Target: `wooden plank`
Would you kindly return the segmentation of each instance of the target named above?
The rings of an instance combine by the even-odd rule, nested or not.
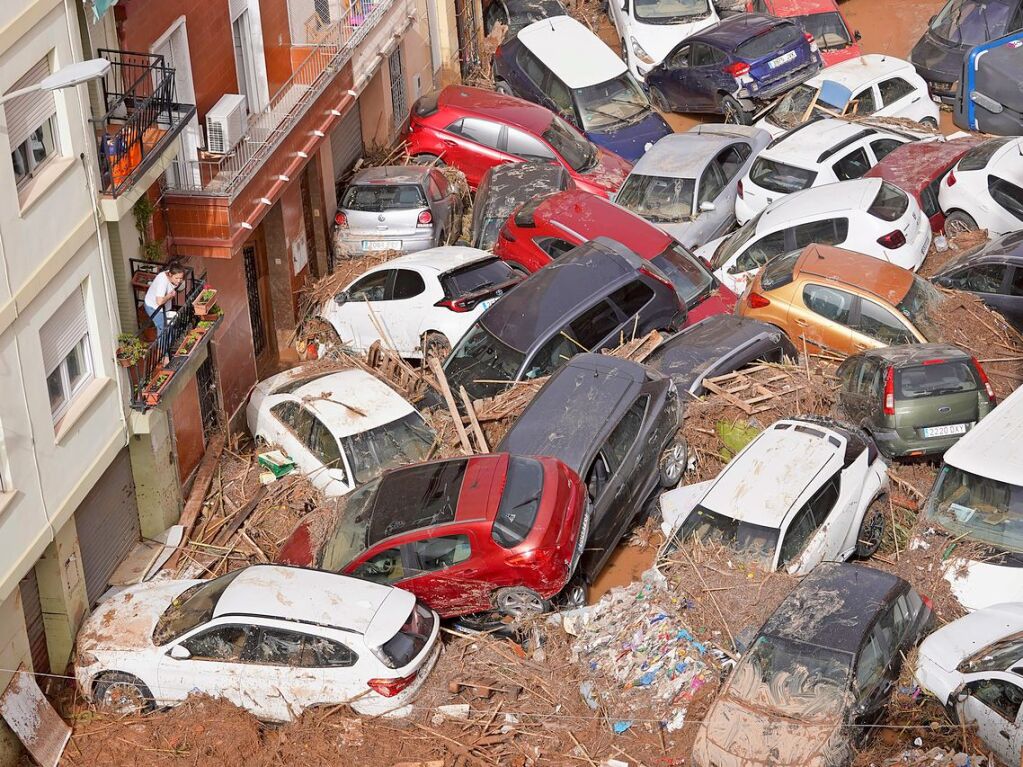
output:
[[[472,402],[464,386],[460,386],[460,397],[466,410],[470,423],[471,428],[481,452],[488,453],[489,449],[484,433],[483,433]]]
[[[232,516],[226,526],[219,531],[213,542],[216,545],[224,545],[244,523],[256,508],[259,503],[267,494],[267,486],[260,485],[260,487],[250,500]]]
[[[222,431],[216,434],[210,442],[197,470],[191,490],[178,523],[185,529],[182,542],[167,561],[165,567],[169,569],[177,567],[183,547],[186,543],[200,513],[208,490],[220,460],[225,444],[225,437]]]
[[[713,393],[717,394],[735,406],[739,408],[748,415],[752,415],[752,407],[745,402],[733,396],[727,391],[712,381],[706,379],[703,386]]]
[[[442,368],[436,357],[431,355],[428,359],[428,365],[437,379],[438,384],[453,420],[464,454],[473,455],[473,450],[452,393]]]

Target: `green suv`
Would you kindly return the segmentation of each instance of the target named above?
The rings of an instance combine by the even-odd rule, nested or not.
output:
[[[839,367],[837,373],[841,382],[837,407],[841,417],[861,426],[871,434],[883,454],[889,458],[918,456],[943,453],[992,409],[996,403],[994,392],[983,369],[977,360],[957,347],[943,344],[915,344],[886,347],[865,351],[850,357]]]

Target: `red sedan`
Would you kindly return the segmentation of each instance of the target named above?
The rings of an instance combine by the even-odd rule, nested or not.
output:
[[[860,36],[859,31],[851,33],[847,23],[837,6],[835,0],[747,0],[747,11],[770,14],[777,17],[793,19],[803,27],[804,31],[813,36],[823,60],[825,67],[853,58],[861,56],[862,52],[858,43]]]
[[[276,560],[280,563],[314,567],[404,588],[445,617],[495,610],[517,616],[546,609],[549,600],[563,590],[573,574],[584,548],[589,525],[586,489],[578,475],[557,458],[494,454],[429,462],[395,469],[364,485],[345,498],[339,510],[307,516],[283,545]]]
[[[514,97],[471,87],[449,86],[422,97],[412,107],[406,141],[409,154],[418,161],[439,160],[463,171],[471,188],[475,190],[488,169],[497,165],[530,160],[558,162],[567,169],[577,187],[598,194],[609,195],[616,192],[633,166],[621,157],[591,143],[574,128],[546,108]]]
[[[692,324],[710,315],[732,312],[737,299],[734,293],[719,283],[705,264],[663,230],[631,212],[601,197],[575,189],[532,199],[513,213],[501,230],[493,251],[499,257],[528,272],[536,271],[576,246],[599,237],[607,237],[621,243],[641,257],[651,261],[669,278],[688,309],[686,324]]]

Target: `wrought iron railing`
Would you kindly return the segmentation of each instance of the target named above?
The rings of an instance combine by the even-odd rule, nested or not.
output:
[[[95,129],[102,189],[103,193],[118,196],[149,168],[155,159],[178,135],[195,113],[195,106],[176,103],[175,70],[165,65],[163,56],[98,48],[97,55],[111,61],[111,68],[101,81],[105,113],[102,117],[90,119]]]

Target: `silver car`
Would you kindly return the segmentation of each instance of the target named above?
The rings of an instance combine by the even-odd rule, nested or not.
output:
[[[372,167],[357,173],[342,197],[334,222],[333,241],[335,255],[343,258],[357,256],[373,251],[396,250],[408,253],[415,252],[455,242],[461,234],[462,204],[461,197],[438,169],[410,165]]]
[[[737,184],[744,177],[756,155],[771,142],[771,135],[765,130],[749,126],[726,124],[706,124],[696,126],[689,131],[663,137],[637,162],[615,197],[615,202],[662,228],[687,247],[693,249],[728,232],[735,225],[734,206]]]

